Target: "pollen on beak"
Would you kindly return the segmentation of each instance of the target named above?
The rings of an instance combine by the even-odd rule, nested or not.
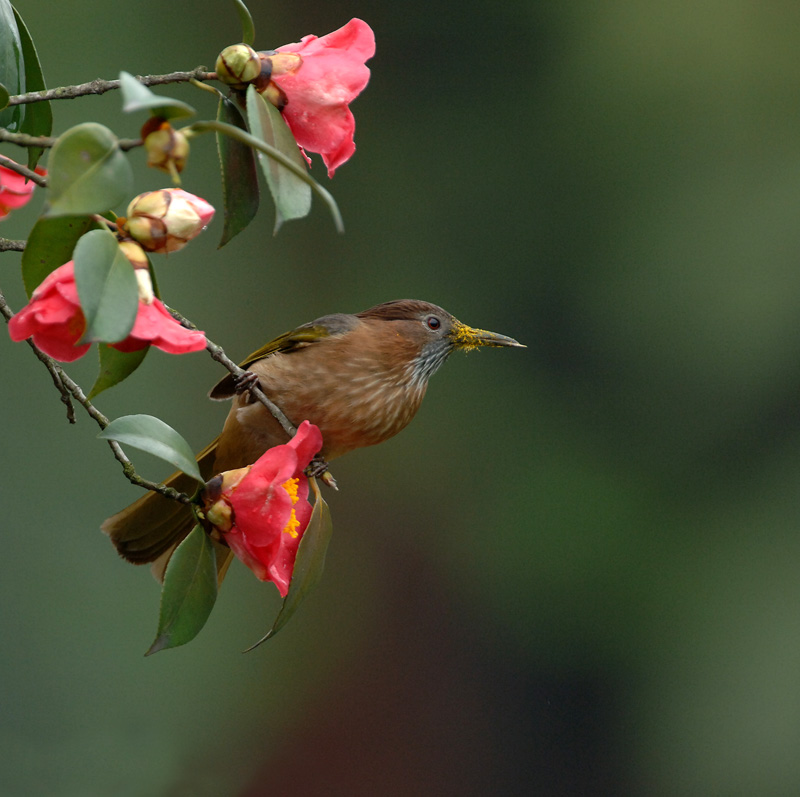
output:
[[[452,328],[451,335],[455,348],[467,351],[480,347],[527,347],[510,337],[489,331],[470,327],[457,321]]]

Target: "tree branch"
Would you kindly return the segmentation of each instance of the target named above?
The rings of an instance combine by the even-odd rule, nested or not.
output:
[[[280,424],[289,437],[296,435],[297,429],[278,406],[267,397],[257,385],[249,389],[251,393],[260,403],[262,403]],[[222,347],[214,343],[206,337],[206,348],[212,358],[224,366],[235,377],[241,377],[249,373],[240,367],[226,355]],[[180,324],[189,329],[197,331],[198,327],[171,307],[166,308]]]
[[[0,252],[5,251],[17,251],[21,252],[24,251],[26,244],[26,240],[14,240],[0,237]]]
[[[263,392],[257,381],[253,386],[249,387],[250,394],[264,406],[280,424],[290,438],[296,434],[297,429],[278,406]],[[206,337],[206,348],[212,358],[221,364],[236,378],[240,378],[250,373],[239,366],[227,356],[221,346],[214,343]],[[308,474],[318,477],[331,488],[338,490],[336,480],[330,472],[326,461],[319,454],[314,457],[307,471]],[[198,330],[197,326],[183,316],[177,311],[167,306],[168,310],[181,325],[192,330]]]
[[[0,155],[0,164],[8,169],[17,173],[41,187],[47,187],[47,178],[3,155]]]
[[[72,403],[72,399],[78,402],[103,430],[110,424],[108,418],[99,411],[86,396],[80,386],[69,377],[66,373],[53,359],[43,352],[29,338],[28,343],[38,358],[49,371],[56,387],[61,394],[61,398],[67,407],[67,412],[69,423],[75,423],[74,409]],[[144,479],[138,475],[132,463],[117,441],[108,441],[115,458],[121,463],[125,477],[134,484],[185,504],[191,504],[192,500],[189,496],[170,487]],[[0,312],[8,323],[14,315],[0,290]]]
[[[53,100],[70,99],[90,95],[100,95],[112,90],[120,89],[120,81],[97,79],[86,83],[10,96],[8,106]],[[192,80],[204,81],[217,79],[215,72],[209,72],[201,66],[191,71],[185,72],[175,72],[163,75],[135,76],[145,86],[161,85],[171,83],[188,82]]]
[[[14,133],[0,127],[0,141],[4,141],[24,147],[31,147],[52,148],[57,140],[55,137],[33,136],[22,133]],[[142,139],[118,139],[118,147],[123,151],[127,151],[142,145]]]

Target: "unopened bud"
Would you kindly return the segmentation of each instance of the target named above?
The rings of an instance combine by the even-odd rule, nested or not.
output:
[[[146,254],[142,247],[134,241],[130,240],[124,240],[119,242],[119,247],[122,252],[131,263],[134,269],[149,271],[149,262]],[[123,218],[118,218],[117,223],[120,228],[124,229],[127,220]]]
[[[190,150],[188,138],[182,131],[174,129],[169,122],[156,118],[152,118],[143,127],[141,132],[143,143],[148,155],[148,165],[171,174],[176,183],[181,182],[177,176],[184,169]]]
[[[278,77],[294,73],[302,67],[303,59],[298,53],[283,53],[272,51],[264,51],[259,53],[262,65],[262,77],[256,83],[256,88],[263,98],[282,111],[288,103],[287,95],[271,78]]]
[[[276,107],[280,112],[284,109],[288,101],[288,99],[284,91],[276,84],[274,82],[270,81],[265,87],[258,90],[262,97]]]
[[[253,48],[245,44],[237,44],[225,48],[219,55],[216,62],[215,69],[218,79],[236,89],[243,89],[258,77],[261,71],[261,63],[258,55]]]
[[[210,222],[214,214],[214,208],[206,201],[181,189],[171,188],[139,194],[128,206],[125,228],[130,236],[149,252],[167,253],[178,251],[201,232]]]
[[[220,500],[204,510],[205,515],[208,522],[221,532],[228,532],[231,528],[233,524],[232,515],[232,507],[224,500]]]
[[[139,244],[131,240],[124,240],[119,242],[120,250],[130,262],[134,269],[138,287],[139,300],[148,305],[152,303],[155,297],[149,268],[150,264],[146,254]],[[123,216],[117,219],[118,228],[124,232],[126,220]]]
[[[135,275],[137,280],[139,300],[147,305],[151,305],[155,297],[150,271],[142,269],[135,269]]]
[[[208,522],[220,532],[228,532],[233,524],[233,510],[229,502],[230,496],[233,491],[250,470],[252,466],[246,467],[225,472],[216,476],[205,485],[201,496],[204,514]]]
[[[271,77],[277,77],[297,72],[303,64],[303,59],[301,55],[296,53],[268,51],[259,53],[262,62],[269,62]]]

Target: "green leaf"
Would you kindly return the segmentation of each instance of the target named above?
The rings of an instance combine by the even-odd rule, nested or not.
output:
[[[159,419],[149,415],[129,415],[114,419],[97,437],[113,440],[149,453],[173,465],[199,482],[203,482],[196,460],[191,448],[184,438],[171,427]]]
[[[121,250],[114,235],[107,229],[89,231],[78,242],[74,251],[75,279],[82,310],[86,320],[86,328],[81,342],[116,342],[125,339],[133,327],[138,311],[138,286],[133,267]]]
[[[251,14],[245,4],[242,0],[233,0],[235,6],[242,26],[242,42],[252,46],[255,40],[255,34],[254,25]]]
[[[290,587],[281,609],[268,633],[244,652],[249,652],[276,634],[284,627],[302,602],[318,584],[323,573],[326,554],[332,531],[332,522],[329,507],[322,497],[315,479],[309,480],[315,495],[315,503],[309,523],[299,545]]]
[[[96,223],[88,216],[40,217],[30,232],[25,249],[22,255],[22,276],[28,298],[47,275],[71,259],[76,242]]]
[[[167,566],[164,579],[156,638],[145,655],[150,655],[159,651],[180,646],[192,640],[204,626],[215,604],[217,593],[216,559],[212,542],[201,526],[196,525],[187,537],[182,541],[173,554]]]
[[[344,226],[340,211],[333,196],[322,186],[310,176],[305,168],[305,164],[299,165],[275,148],[238,127],[216,120],[206,120],[193,123],[190,127],[192,133],[197,134],[212,131],[222,133],[249,146],[279,163],[286,169],[294,174],[301,181],[306,183],[326,204],[330,212],[338,232],[344,233]]]
[[[10,95],[7,89],[0,83],[0,109],[5,109],[8,105]]]
[[[0,0],[0,83],[10,95],[25,93],[26,89],[24,60],[19,30],[16,24],[14,10],[9,0]],[[0,126],[12,132],[20,132],[22,123],[25,113],[25,105],[6,106],[0,113]]]
[[[119,148],[116,136],[105,126],[92,122],[86,122],[69,129],[57,139],[48,160],[49,186],[49,204],[44,215],[53,216],[103,213],[119,204],[132,193],[133,178],[130,164]]]
[[[311,188],[307,183],[273,159],[259,152],[258,157],[276,206],[275,234],[285,221],[305,217],[309,213],[311,206]],[[247,113],[250,130],[254,137],[272,146],[305,171],[306,166],[301,153],[293,136],[280,113],[271,103],[266,102],[251,84],[247,91]]]
[[[46,90],[46,86],[37,52],[31,36],[25,24],[16,9],[14,9],[15,18],[21,42],[23,56],[26,87],[27,92]],[[42,101],[27,105],[21,127],[21,132],[34,136],[51,136],[53,119],[50,101]],[[30,147],[28,151],[28,168],[35,169],[45,149],[38,147]]]
[[[223,246],[248,226],[257,213],[260,198],[255,158],[252,148],[218,131],[216,137],[221,171],[224,202],[224,227],[219,247]],[[228,99],[221,98],[218,109],[217,119],[224,123],[237,126],[244,130],[244,121],[236,105]]]
[[[133,112],[143,110],[148,110],[155,116],[165,119],[170,119],[191,116],[196,113],[195,109],[181,101],[157,95],[128,72],[121,71],[119,77],[123,103],[122,111],[127,112]]]
[[[131,352],[122,352],[104,343],[100,343],[98,349],[100,364],[100,370],[97,378],[88,396],[90,400],[105,390],[121,382],[133,373],[143,361],[150,348],[149,344],[138,350]]]

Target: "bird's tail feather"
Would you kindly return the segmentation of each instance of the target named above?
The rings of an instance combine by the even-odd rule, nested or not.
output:
[[[154,573],[161,578],[169,556],[175,547],[191,530],[196,522],[189,506],[165,497],[156,492],[148,492],[132,504],[104,521],[101,528],[110,537],[118,552],[125,559],[135,564],[154,562]],[[180,472],[175,472],[163,483],[179,491],[191,494],[197,489],[197,481]],[[211,478],[218,439],[204,449],[197,458],[202,476],[207,480]]]

